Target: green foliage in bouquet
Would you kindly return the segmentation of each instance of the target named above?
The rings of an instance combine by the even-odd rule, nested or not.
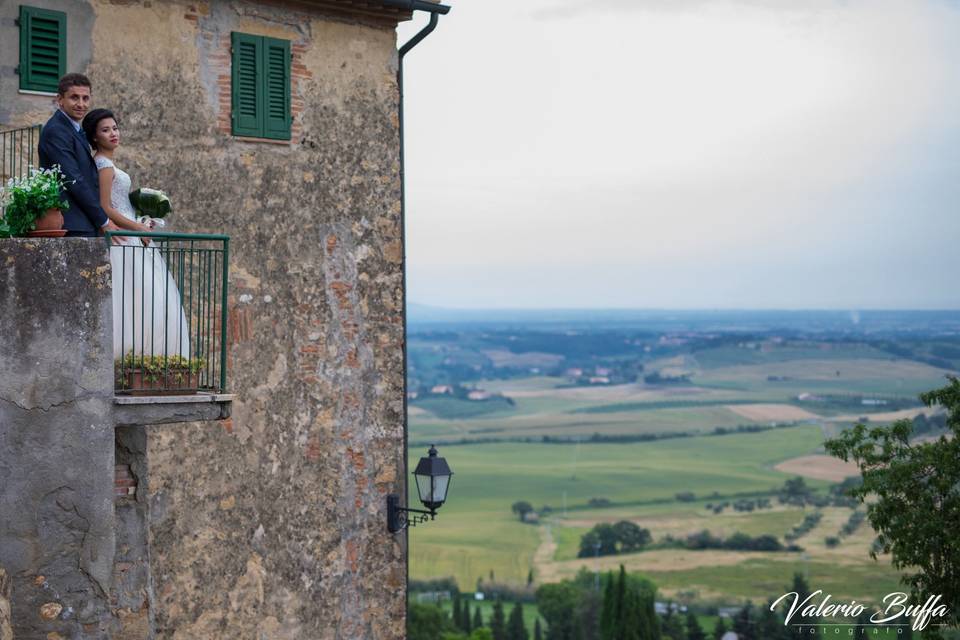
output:
[[[137,213],[138,217],[145,216],[152,218],[163,218],[172,211],[171,204],[167,195],[161,191],[147,188],[141,188],[130,193],[130,201]]]
[[[70,205],[62,199],[61,195],[67,184],[59,166],[43,170],[31,169],[29,176],[18,179],[11,178],[4,187],[0,189],[0,237],[23,236],[36,228],[36,222],[48,209],[57,208],[65,211]]]
[[[181,384],[187,376],[196,376],[206,365],[206,361],[202,358],[188,358],[178,355],[139,355],[130,351],[122,358],[114,362],[117,372],[127,372],[137,370],[142,371],[144,381],[155,383],[165,377]],[[121,387],[125,385],[126,380],[121,380]]]

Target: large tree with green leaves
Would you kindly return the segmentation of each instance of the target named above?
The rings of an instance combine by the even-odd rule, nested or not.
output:
[[[598,524],[582,536],[578,557],[589,557],[595,555],[612,555],[620,553],[627,553],[639,551],[652,540],[650,532],[629,521],[621,521],[614,524],[604,523]]]
[[[579,640],[581,636],[579,620],[575,613],[580,599],[580,590],[578,586],[568,581],[559,583],[543,584],[536,591],[537,608],[547,624],[546,640]]]
[[[650,543],[652,539],[649,530],[640,527],[634,523],[629,521],[620,521],[613,525],[613,528],[619,544],[619,551],[622,553],[628,553],[641,550],[644,546]]]
[[[411,602],[408,606],[407,629],[407,639],[412,640],[441,640],[444,633],[455,631],[454,625],[447,614],[439,606],[432,604],[423,604]]]
[[[824,444],[828,452],[846,461],[852,460],[859,466],[863,479],[863,484],[848,491],[863,503],[870,496],[866,516],[878,535],[878,549],[892,555],[892,564],[904,573],[903,580],[919,603],[939,595],[949,611],[950,619],[940,621],[954,625],[960,621],[960,537],[955,533],[960,530],[960,380],[951,376],[947,386],[920,395],[921,400],[929,407],[939,405],[947,411],[947,433],[934,441],[911,441],[913,426],[911,420],[901,420],[887,426],[869,428],[860,424]]]
[[[534,508],[530,502],[521,500],[512,504],[511,511],[522,521],[524,520],[527,514],[533,512]]]

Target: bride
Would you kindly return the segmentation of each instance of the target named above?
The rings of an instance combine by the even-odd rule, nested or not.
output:
[[[113,288],[114,356],[117,360],[127,353],[148,356],[175,356],[190,357],[190,343],[189,328],[175,280],[169,273],[157,243],[135,237],[118,237],[110,248]],[[132,178],[114,164],[114,154],[120,142],[119,130],[114,113],[105,109],[96,109],[88,113],[82,124],[85,135],[95,152],[94,159],[98,170],[101,205],[111,221],[124,230],[149,232],[152,228],[137,221],[129,197]]]

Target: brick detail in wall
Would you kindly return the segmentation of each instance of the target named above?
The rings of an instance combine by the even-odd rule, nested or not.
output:
[[[253,336],[253,326],[250,307],[246,305],[231,304],[229,307],[228,320],[228,346],[233,346],[251,340]]]
[[[184,17],[186,20],[197,23],[200,18],[209,15],[209,9],[207,6],[198,4],[191,4],[186,7]]]
[[[201,37],[204,44],[203,49],[211,52],[207,57],[207,62],[217,76],[216,93],[216,102],[218,129],[221,134],[232,135],[231,106],[231,41],[229,33],[213,33],[202,30]],[[302,137],[302,117],[305,105],[301,85],[314,76],[304,63],[304,58],[307,48],[306,44],[291,41],[291,143],[297,143]],[[199,21],[197,13],[188,11],[184,18],[198,25]]]
[[[135,496],[137,488],[137,481],[131,470],[129,465],[120,464],[115,465],[114,486],[114,492],[115,498],[127,498]]]

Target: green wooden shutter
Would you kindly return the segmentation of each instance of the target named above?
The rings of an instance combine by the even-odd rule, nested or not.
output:
[[[264,138],[289,140],[291,135],[291,109],[290,78],[291,58],[289,41],[264,37],[263,51],[264,59],[263,67],[264,71]]]
[[[57,92],[59,79],[66,72],[66,13],[20,5],[20,89],[27,90]]]
[[[232,131],[234,135],[247,136],[263,136],[263,92],[261,88],[264,78],[262,57],[263,37],[233,32],[232,37]]]

